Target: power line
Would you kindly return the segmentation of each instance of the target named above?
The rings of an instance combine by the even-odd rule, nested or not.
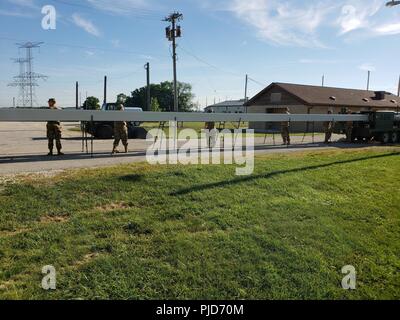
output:
[[[82,49],[108,52],[112,52],[137,55],[142,56],[148,55],[146,56],[154,56],[166,58],[168,56],[160,55],[155,55],[141,52],[126,50],[113,49],[107,48],[88,46],[72,44],[64,43],[56,43],[46,42],[46,45],[61,47],[77,48]],[[0,40],[14,41],[18,41],[22,42],[26,40],[24,40],[6,37],[0,37]]]
[[[238,73],[226,70],[223,69],[217,66],[210,63],[191,52],[181,46],[180,49],[200,62],[212,68],[225,73],[237,76],[238,77],[242,77],[242,75]]]
[[[248,79],[257,84],[258,84],[263,87],[266,87],[266,84],[264,84],[258,81],[253,79],[254,78],[248,77]]]

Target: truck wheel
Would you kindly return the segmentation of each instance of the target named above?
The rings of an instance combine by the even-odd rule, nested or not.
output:
[[[391,142],[391,134],[387,132],[386,132],[382,134],[380,140],[383,144],[387,144]]]
[[[399,133],[397,132],[393,132],[392,134],[391,141],[394,143],[399,142]]]
[[[96,137],[100,139],[111,139],[113,136],[113,128],[110,126],[102,126],[98,128],[97,127],[96,133]]]

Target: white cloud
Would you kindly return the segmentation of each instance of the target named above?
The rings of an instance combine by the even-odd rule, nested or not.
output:
[[[389,24],[385,24],[376,26],[373,30],[376,34],[381,35],[391,35],[400,34],[400,23],[391,23]]]
[[[373,65],[369,63],[365,63],[359,66],[359,68],[360,70],[365,71],[369,71],[373,72],[376,71],[375,65],[374,67]]]
[[[264,40],[280,45],[294,45],[307,47],[312,46],[323,46],[318,39],[315,32],[323,22],[326,15],[331,11],[332,7],[329,2],[314,2],[305,6],[297,6],[296,4],[274,0],[249,0],[245,1],[239,0],[234,0],[230,10],[239,18],[256,29],[259,37]]]
[[[37,8],[37,6],[35,5],[33,0],[8,0],[8,2],[13,4],[16,5],[24,7],[33,8]]]
[[[147,0],[85,0],[91,5],[96,8],[110,13],[122,15],[146,15],[150,14],[150,6],[152,9],[153,5]]]
[[[98,29],[91,21],[84,18],[79,15],[80,14],[74,13],[72,16],[73,22],[79,27],[85,30],[86,32],[95,36],[98,37],[100,36],[100,32]]]
[[[345,34],[355,30],[369,27],[371,23],[370,18],[377,14],[377,12],[383,7],[383,2],[379,0],[375,0],[367,2],[365,1],[353,0],[344,5],[341,10],[341,13],[337,21],[337,22],[340,27],[340,34]]]
[[[394,10],[383,9],[385,1],[379,0],[313,0],[305,1],[273,0],[226,0],[225,5],[237,18],[254,29],[258,37],[263,40],[276,45],[310,47],[327,47],[321,40],[323,32],[330,32],[349,40],[359,37],[363,38],[377,36],[400,34],[400,23]],[[212,9],[212,3],[205,0],[207,9]],[[328,43],[331,39],[324,34],[324,42]],[[217,4],[214,10],[223,10]]]
[[[14,10],[4,10],[0,9],[0,15],[6,16],[19,17],[33,17],[33,15],[29,13],[22,12]]]

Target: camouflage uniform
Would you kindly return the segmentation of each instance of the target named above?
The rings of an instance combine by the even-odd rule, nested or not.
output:
[[[353,132],[353,122],[351,121],[347,121],[345,125],[346,139],[347,142],[352,142],[353,140],[352,134]],[[347,110],[347,114],[351,114],[351,111],[349,110]]]
[[[62,134],[62,128],[60,122],[56,121],[49,121],[46,126],[48,143],[49,155],[53,154],[54,143],[54,139],[56,142],[56,146],[58,154],[60,155],[63,153],[61,152],[62,146],[61,142]],[[52,109],[57,109],[57,107],[53,106],[48,108]]]
[[[205,124],[206,134],[207,144],[209,148],[213,148],[215,146],[217,133],[215,127],[215,122],[206,122]],[[213,113],[212,110],[210,110],[206,113]]]
[[[334,128],[334,123],[331,121],[326,121],[328,122],[324,122],[323,124],[325,135],[325,143],[328,144],[330,142]],[[332,115],[332,112],[330,111],[328,111],[328,115]]]
[[[128,151],[128,127],[126,122],[124,121],[118,121],[114,122],[114,136],[113,153],[117,152],[116,149],[118,146],[120,141],[121,141],[125,148],[125,153],[129,152]],[[117,106],[116,110],[123,111],[124,109],[123,105],[121,104]]]
[[[329,143],[331,139],[333,132],[333,130],[334,126],[332,121],[326,121],[328,122],[324,122],[323,127],[324,125],[325,137],[325,143]]]
[[[290,145],[290,134],[289,130],[290,126],[290,122],[289,121],[285,121],[281,123],[281,133],[284,145]],[[290,113],[287,109],[286,114],[289,115],[290,115]]]

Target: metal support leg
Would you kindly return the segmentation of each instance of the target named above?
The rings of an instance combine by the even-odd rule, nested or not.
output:
[[[93,150],[94,136],[95,135],[91,134],[91,158],[93,158]],[[91,124],[93,128],[93,114],[91,117]]]
[[[313,125],[312,136],[312,142],[314,145],[315,139],[315,122],[313,122],[313,123],[312,127]]]
[[[82,152],[83,154],[84,150],[84,132],[86,131],[86,127],[84,122],[81,121],[80,123],[81,135]]]

